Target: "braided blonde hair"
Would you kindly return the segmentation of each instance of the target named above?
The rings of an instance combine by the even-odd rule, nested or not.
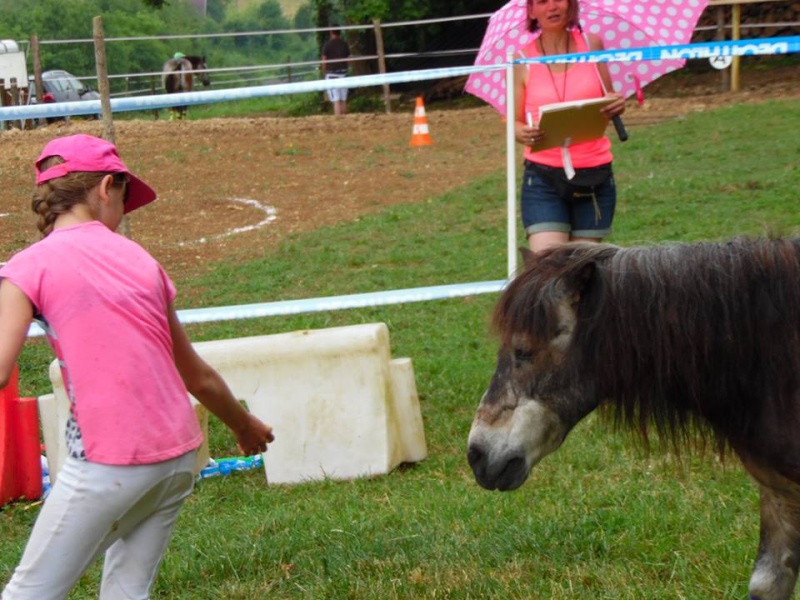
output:
[[[52,232],[55,221],[59,215],[69,212],[74,206],[86,203],[89,191],[99,184],[106,175],[111,174],[104,172],[74,172],[37,185],[32,195],[31,208],[38,216],[37,226],[44,238]],[[50,167],[65,162],[59,155],[48,158],[41,163],[40,171],[44,172]]]

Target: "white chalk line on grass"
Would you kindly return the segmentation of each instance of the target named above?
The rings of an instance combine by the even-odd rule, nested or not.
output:
[[[226,198],[225,200],[253,207],[263,212],[265,216],[261,221],[255,224],[236,228],[230,229],[220,234],[208,237],[203,237],[193,241],[185,242],[180,242],[176,245],[183,247],[188,245],[209,243],[207,242],[259,229],[272,222],[277,219],[277,209],[271,206],[263,204],[257,200],[244,198]]]

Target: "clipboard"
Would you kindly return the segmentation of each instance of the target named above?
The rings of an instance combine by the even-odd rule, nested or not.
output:
[[[611,98],[597,98],[549,104],[540,107],[539,127],[545,134],[542,140],[530,146],[531,150],[535,152],[552,148],[563,147],[566,140],[573,144],[601,138],[605,133],[609,119],[599,110],[615,101]]]

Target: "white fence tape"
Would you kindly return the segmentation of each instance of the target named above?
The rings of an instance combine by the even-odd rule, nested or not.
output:
[[[474,67],[454,67],[371,75],[347,77],[335,80],[319,80],[220,90],[213,90],[175,94],[162,94],[132,98],[119,98],[110,100],[112,112],[159,109],[177,106],[186,106],[206,104],[262,97],[325,91],[330,89],[378,86],[388,83],[402,83],[462,76],[481,69]],[[53,104],[7,107],[0,108],[0,121],[63,115],[82,115],[99,114],[101,110],[101,100],[93,100]]]
[[[214,90],[176,94],[164,94],[126,98],[115,98],[110,100],[112,112],[146,110],[215,103],[261,97],[324,91],[330,89],[367,87],[458,77],[473,73],[505,69],[505,63],[488,66],[471,66],[430,69],[371,75],[349,77],[336,80],[319,80],[222,90]],[[542,62],[626,62],[644,60],[685,59],[708,58],[719,56],[748,56],[800,53],[800,36],[749,40],[726,41],[654,47],[633,48],[617,51],[604,51],[543,57],[535,60]],[[0,121],[41,118],[64,115],[91,115],[101,113],[101,100],[22,106],[0,107]]]
[[[178,311],[179,320],[185,324],[268,317],[358,308],[364,308],[447,299],[490,293],[501,292],[508,282],[504,280],[446,285],[337,296],[272,302],[222,307],[214,307],[198,309],[187,309]],[[43,330],[36,324],[32,324],[29,330],[28,337],[44,336]]]
[[[664,46],[634,48],[619,50],[610,50],[542,57],[534,59],[524,59],[517,62],[541,62],[546,63],[563,62],[574,63],[597,62],[626,62],[695,59],[706,59],[722,56],[749,56],[787,54],[800,52],[800,35],[791,37],[765,38],[746,40],[724,41]]]

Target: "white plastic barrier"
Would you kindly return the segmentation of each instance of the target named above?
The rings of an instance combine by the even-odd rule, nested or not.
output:
[[[273,426],[276,438],[264,455],[265,473],[270,483],[295,483],[326,478],[347,479],[388,473],[401,463],[422,461],[428,454],[411,359],[391,359],[388,329],[384,323],[370,324],[196,343],[197,352],[221,373],[237,398],[244,400],[253,413]],[[52,479],[62,463],[65,452],[63,433],[68,413],[68,402],[57,364],[52,363],[50,373],[55,395],[40,398],[40,411]],[[208,449],[204,444],[204,459],[200,467],[207,463]]]

